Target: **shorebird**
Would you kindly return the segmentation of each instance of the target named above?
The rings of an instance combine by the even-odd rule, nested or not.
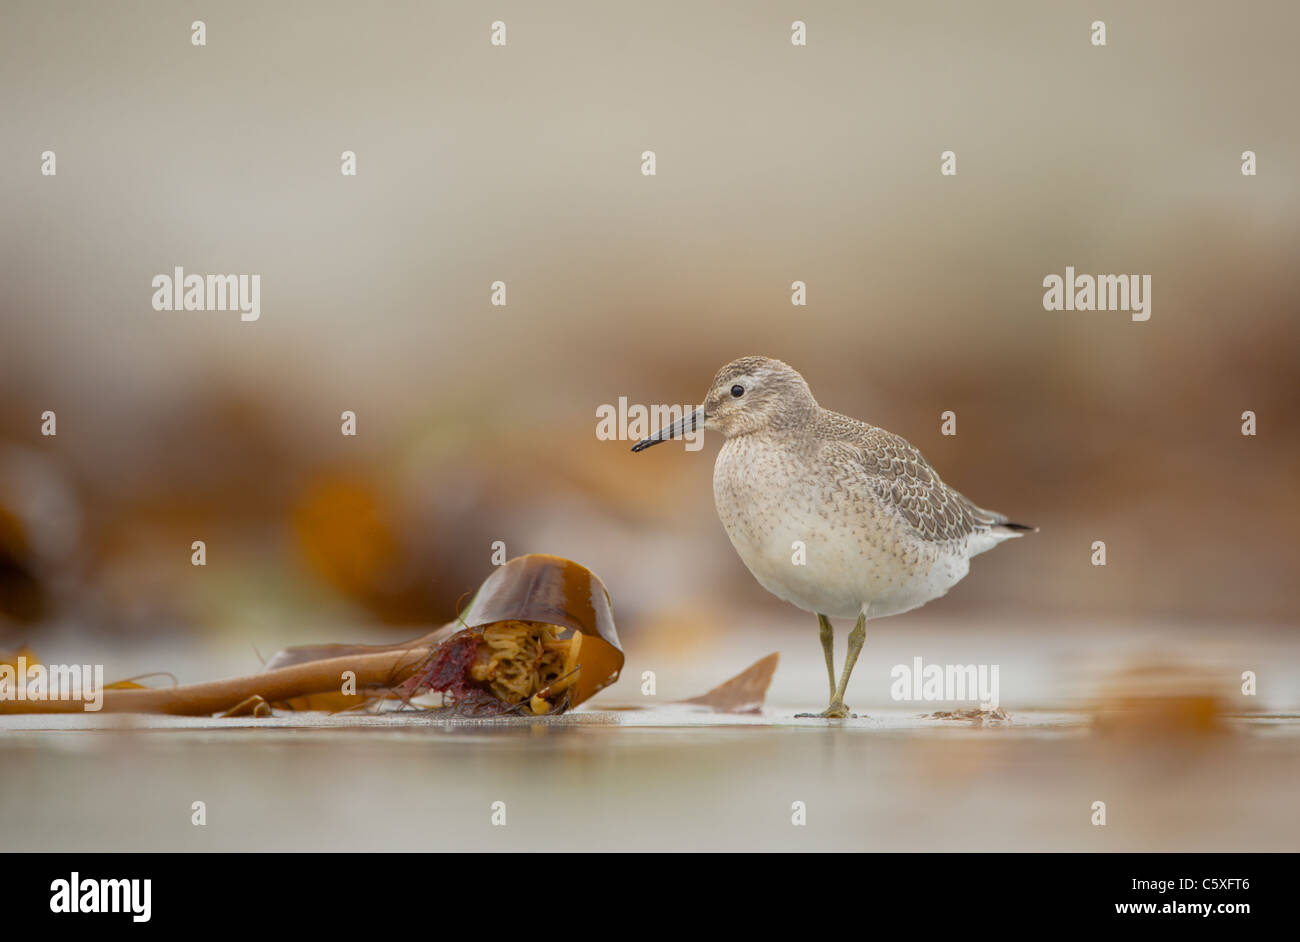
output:
[[[978,506],[943,482],[915,446],[889,431],[820,407],[803,377],[789,365],[769,357],[749,356],[732,361],[716,374],[703,405],[633,446],[634,453],[700,428],[720,432],[726,439],[716,459],[713,484],[716,509],[735,550],[757,581],[772,594],[817,616],[828,675],[831,702],[819,717],[843,718],[853,715],[843,702],[849,679],[864,643],[866,620],[910,611],[944,594],[967,574],[971,557],[1033,529]],[[834,664],[832,617],[856,618],[838,684]]]

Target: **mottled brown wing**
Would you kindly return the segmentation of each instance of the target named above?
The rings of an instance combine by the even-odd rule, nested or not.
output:
[[[879,498],[896,509],[923,539],[933,542],[960,542],[977,533],[987,532],[992,525],[1006,521],[1001,515],[980,508],[958,492],[946,485],[917,449],[904,439],[883,429],[840,416],[828,416],[823,421],[835,444],[845,449],[848,458],[859,463]]]

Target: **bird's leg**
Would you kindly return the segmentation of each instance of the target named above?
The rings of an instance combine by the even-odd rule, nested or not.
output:
[[[824,653],[828,676],[829,690],[832,698],[836,689],[834,663],[834,641],[832,625],[827,617],[819,613],[817,617],[820,628],[820,638]]]
[[[839,683],[832,693],[830,704],[822,716],[829,718],[845,718],[851,716],[851,711],[844,705],[844,697],[850,677],[865,641],[865,628],[867,617],[865,609],[859,616],[855,626],[849,636],[846,658]]]
[[[827,670],[830,694],[833,701],[836,688],[833,651],[834,645],[833,628],[828,618],[818,612],[817,616],[820,629],[820,638],[824,653]],[[797,717],[820,717],[824,714],[796,714]]]

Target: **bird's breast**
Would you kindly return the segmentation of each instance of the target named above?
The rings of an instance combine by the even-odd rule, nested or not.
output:
[[[855,478],[852,469],[840,469],[819,463],[814,449],[742,435],[725,442],[715,463],[714,494],[718,515],[736,551],[758,582],[773,594],[801,608],[834,617],[855,617],[868,603],[874,616],[908,610],[942,593],[966,572],[960,565],[950,565],[938,548],[916,539],[893,510],[879,499],[866,481]]]

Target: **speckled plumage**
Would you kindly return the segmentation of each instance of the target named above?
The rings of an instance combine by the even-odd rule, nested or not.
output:
[[[806,610],[837,617],[856,617],[865,605],[872,618],[907,611],[945,593],[969,571],[969,558],[1018,533],[1002,514],[982,509],[943,482],[914,445],[886,430],[820,407],[800,375],[783,362],[748,356],[725,366],[715,379],[709,396],[721,414],[733,384],[748,385],[747,395],[762,395],[764,386],[775,390],[766,421],[743,425],[727,437],[715,464],[714,493],[718,514],[737,552],[760,583],[774,594]],[[800,566],[793,562],[796,540],[805,544],[806,562]],[[712,426],[706,401],[706,427]]]
[[[968,573],[969,558],[1013,534],[1009,531],[993,532],[1005,517],[981,509],[943,483],[912,445],[886,431],[824,410],[808,428],[749,433],[728,439],[719,453],[714,472],[714,498],[719,517],[740,557],[763,587],[797,607],[835,617],[855,617],[866,607],[870,617],[880,617],[910,610],[942,594]],[[803,546],[802,565],[794,562],[799,543]]]
[[[1028,529],[977,505],[944,483],[914,445],[888,431],[820,407],[800,374],[783,362],[763,357],[745,357],[726,365],[717,375],[698,413],[636,445],[638,451],[702,424],[726,437],[714,468],[714,498],[719,517],[738,554],[759,583],[778,597],[820,616],[859,618],[857,648],[864,619],[906,612],[944,594],[968,573],[970,558]],[[842,691],[858,651],[852,637],[845,675],[826,716],[843,716]],[[823,624],[823,642],[831,668],[829,627]]]

